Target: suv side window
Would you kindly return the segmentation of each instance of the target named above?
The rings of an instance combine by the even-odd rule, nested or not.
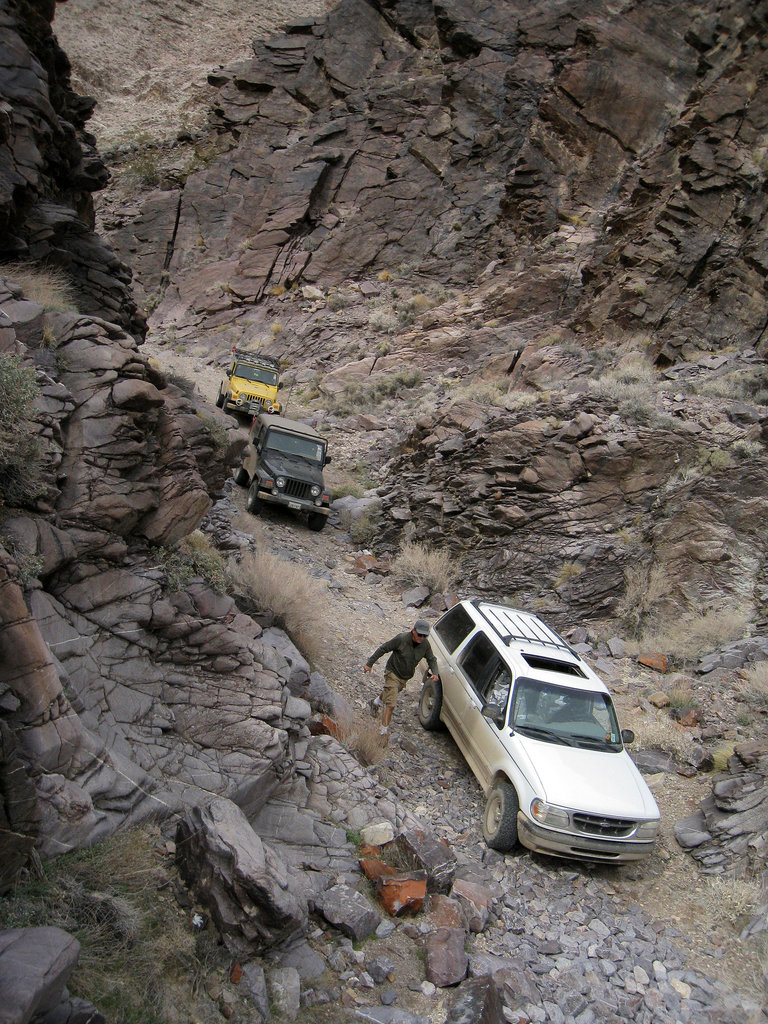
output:
[[[472,618],[461,605],[457,604],[443,615],[435,625],[434,630],[448,651],[453,653],[474,628],[475,624]]]
[[[468,644],[460,656],[458,662],[459,666],[469,682],[480,698],[484,700],[485,691],[494,668],[500,660],[497,651],[484,633],[478,633]]]

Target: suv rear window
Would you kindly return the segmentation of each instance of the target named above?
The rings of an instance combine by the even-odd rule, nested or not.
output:
[[[434,626],[434,630],[448,651],[452,654],[474,628],[475,623],[463,606],[457,604],[440,618]]]

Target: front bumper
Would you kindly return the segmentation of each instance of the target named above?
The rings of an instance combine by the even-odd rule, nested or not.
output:
[[[325,505],[316,505],[312,499],[304,499],[287,495],[282,493],[259,489],[257,493],[260,500],[264,502],[283,506],[295,511],[299,511],[312,513],[316,513],[327,516],[330,514],[330,507]]]
[[[519,842],[524,846],[537,853],[596,861],[618,863],[627,863],[645,858],[652,852],[656,839],[647,841],[603,839],[548,829],[530,821],[520,810],[517,818]]]

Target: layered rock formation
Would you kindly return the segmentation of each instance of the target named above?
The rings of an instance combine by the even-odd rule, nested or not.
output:
[[[90,134],[84,129],[96,101],[75,94],[70,87],[70,64],[50,29],[56,0],[41,2],[4,0],[0,5],[0,31],[2,35],[2,65],[0,89],[0,262],[31,261],[61,268],[70,280],[81,309],[140,333],[145,323],[131,295],[131,272],[94,230],[93,192],[103,187],[110,176]]]

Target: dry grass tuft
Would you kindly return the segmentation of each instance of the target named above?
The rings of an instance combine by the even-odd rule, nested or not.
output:
[[[703,895],[712,921],[719,921],[733,928],[740,929],[747,924],[752,914],[765,899],[765,891],[758,881],[722,876],[712,876],[705,879]]]
[[[122,831],[94,846],[44,863],[44,876],[16,889],[0,902],[0,928],[48,925],[61,927],[75,935],[82,947],[79,959],[67,985],[72,995],[93,1001],[109,1020],[126,1024],[161,1024],[181,1001],[191,1006],[196,979],[214,969],[213,960],[203,954],[200,935],[196,935],[166,885],[176,869],[167,861],[159,830],[151,825],[136,829]],[[215,970],[223,978],[227,959],[218,952]]]
[[[650,627],[643,633],[642,642],[646,648],[667,651],[677,661],[695,661],[705,654],[745,636],[750,633],[750,621],[746,613],[739,609],[711,609],[701,614],[668,615],[661,626]]]
[[[436,549],[420,542],[405,542],[392,563],[391,576],[396,582],[409,586],[426,586],[433,592],[443,592],[453,590],[460,576],[460,565],[454,553],[446,549]]]
[[[317,658],[326,639],[323,610],[328,601],[327,588],[310,575],[303,566],[280,558],[260,543],[256,551],[244,554],[240,560],[229,564],[229,573],[233,587],[240,589],[259,610],[272,612],[278,625],[288,633],[292,640],[311,663]]]
[[[665,716],[642,717],[632,722],[630,726],[636,734],[636,745],[645,749],[658,750],[671,755],[679,762],[685,762],[690,752],[691,746],[691,736],[689,732]]]
[[[73,287],[68,277],[60,268],[49,266],[39,266],[27,263],[0,266],[0,274],[22,288],[25,298],[40,305],[48,312],[64,312],[77,310]]]
[[[617,613],[631,632],[636,635],[645,619],[657,606],[670,596],[672,589],[672,584],[664,567],[660,565],[646,566],[638,565],[628,568],[625,572],[625,589],[617,607]]]
[[[339,741],[365,766],[376,764],[382,759],[386,750],[380,731],[381,727],[380,720],[355,717],[349,718],[342,718],[337,721]]]
[[[768,710],[768,661],[763,661],[755,664],[743,670],[735,684],[736,694],[739,698],[761,710]]]

